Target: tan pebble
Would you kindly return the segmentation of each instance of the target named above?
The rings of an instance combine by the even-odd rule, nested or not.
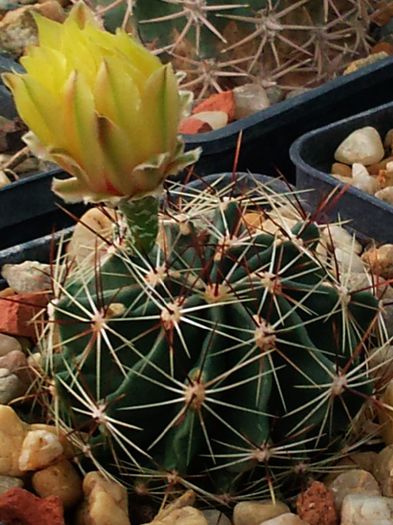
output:
[[[307,490],[299,494],[296,503],[297,513],[301,519],[302,519],[310,525],[337,525],[338,517],[335,507],[333,494],[322,482],[314,481]]]
[[[335,160],[345,164],[350,164],[359,163],[367,166],[367,165],[376,163],[382,160],[384,156],[384,149],[381,138],[378,132],[374,127],[366,126],[353,132],[339,145],[334,154]]]
[[[376,452],[370,451],[368,452],[360,452],[352,454],[349,457],[359,469],[365,470],[368,472],[373,473],[374,465],[378,455]]]
[[[348,177],[335,174],[332,174],[332,176],[344,184],[347,184],[352,186],[354,182],[352,178],[353,177]]]
[[[33,379],[28,363],[26,356],[22,351],[14,350],[5,355],[0,358],[0,368],[6,368],[12,373],[16,375],[26,387],[30,385]]]
[[[165,517],[161,519],[155,520],[145,525],[208,525],[208,523],[202,512],[190,506],[187,506],[180,509],[177,509],[173,511]]]
[[[19,457],[22,446],[28,427],[24,422],[20,420],[12,408],[5,405],[0,405],[0,474],[3,475],[19,477],[23,475],[19,467]]]
[[[384,278],[389,279],[393,278],[393,244],[385,244],[378,248],[372,248],[365,252],[362,256],[364,262],[369,265],[371,272]]]
[[[103,475],[98,472],[89,472],[85,477],[83,481],[83,490],[86,501],[84,513],[86,517],[85,525],[130,525],[130,521],[128,515],[128,503],[127,492],[125,488],[119,484],[113,481],[105,479]]]
[[[45,467],[49,465],[63,454],[64,450],[57,436],[50,432],[43,430],[34,430],[28,432],[23,442],[19,458],[19,467],[21,471],[37,470]]]
[[[212,130],[220,129],[224,127],[228,124],[228,116],[226,112],[220,111],[207,111],[203,112],[195,113],[193,117],[203,122],[208,124]]]
[[[381,426],[381,434],[384,441],[386,445],[393,445],[393,380],[390,380],[384,391],[380,400],[383,403],[378,405],[378,411],[377,409],[378,416]],[[377,465],[378,461],[374,464]]]
[[[266,500],[262,501],[246,501],[238,503],[234,508],[233,517],[233,521],[234,525],[258,525],[262,522],[280,515],[289,512],[289,508],[285,503],[278,501],[274,502],[271,500]]]
[[[63,460],[34,473],[32,480],[32,485],[36,493],[41,497],[56,496],[60,498],[63,504],[66,509],[70,508],[77,504],[83,495],[82,486],[82,481],[73,465],[67,460]]]
[[[36,423],[30,425],[29,430],[33,431],[36,430],[42,430],[46,432],[52,433],[60,442],[63,448],[63,454],[65,458],[70,459],[75,457],[75,450],[73,446],[63,431],[59,428],[53,425],[41,424]]]
[[[393,186],[389,186],[375,193],[375,197],[376,197],[389,204],[393,204]]]
[[[335,162],[337,163],[333,163],[331,169],[331,173],[334,175],[339,175],[345,177],[350,177],[352,176],[352,172],[351,167],[345,164]]]
[[[0,357],[4,356],[10,352],[15,351],[21,351],[22,347],[20,343],[16,338],[9,336],[5,334],[0,334]]]
[[[259,525],[308,525],[307,523],[300,518],[296,514],[290,513],[286,513],[279,516],[269,520],[263,522]]]
[[[393,128],[391,129],[389,129],[384,138],[384,144],[385,148],[391,152],[392,152],[393,148]]]
[[[393,497],[393,445],[389,445],[382,450],[378,455],[376,462],[375,462],[373,474],[380,486],[383,496]]]
[[[363,67],[367,66],[376,62],[386,58],[390,55],[385,51],[379,51],[381,52],[371,54],[365,58],[361,58],[354,61],[350,63],[344,71],[342,75],[346,75],[356,71]]]
[[[337,511],[341,512],[342,503],[346,495],[356,493],[360,493],[370,495],[381,495],[378,483],[371,473],[364,470],[354,469],[341,474],[330,484],[329,488],[333,492],[335,504]]]
[[[361,190],[373,195],[378,189],[378,183],[376,177],[371,176],[368,172],[367,168],[362,164],[358,163],[354,163],[352,167],[352,172],[353,186]]]
[[[71,260],[75,260],[79,264],[90,264],[96,255],[102,255],[106,253],[108,244],[101,238],[111,240],[113,233],[115,215],[112,210],[105,209],[105,213],[101,210],[97,208],[93,208],[84,213],[76,225],[70,241],[67,247],[67,253]]]
[[[390,156],[377,163],[367,166],[368,172],[372,175],[378,175],[380,171],[381,170],[385,170],[387,166],[388,163],[393,161],[393,156]]]
[[[269,97],[264,87],[256,83],[255,84],[249,83],[234,88],[233,92],[235,104],[235,120],[242,119],[254,114],[259,111],[263,110],[270,106],[270,102]]]
[[[231,525],[231,522],[227,516],[219,511],[220,510],[213,509],[209,510],[202,511],[202,513],[207,522],[207,525]]]

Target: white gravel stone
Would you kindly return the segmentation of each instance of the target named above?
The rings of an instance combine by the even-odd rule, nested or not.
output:
[[[380,496],[381,494],[378,483],[374,477],[367,471],[360,469],[353,469],[339,475],[336,478],[329,486],[330,490],[333,492],[336,509],[340,512],[344,498],[349,494],[358,493],[376,496]]]
[[[28,432],[23,442],[21,452],[19,458],[19,467],[21,471],[37,470],[48,466],[62,455],[64,451],[64,449],[58,437],[54,433],[43,430],[33,430]]]
[[[353,186],[369,194],[374,195],[378,188],[378,184],[376,178],[370,175],[366,167],[362,164],[358,163],[354,163],[352,167],[352,174]]]
[[[385,188],[376,192],[374,196],[378,198],[389,204],[393,204],[393,186],[389,186]]]
[[[296,514],[290,513],[286,513],[272,519],[270,519],[261,523],[260,525],[308,525],[307,523],[300,518]]]
[[[270,106],[270,101],[267,92],[262,85],[250,83],[234,88],[233,92],[235,104],[235,119],[237,120],[254,114]]]
[[[18,293],[29,293],[51,289],[50,264],[45,264],[35,261],[26,261],[19,264],[7,264],[2,267],[1,274],[11,288]]]
[[[364,165],[368,165],[376,163],[382,160],[384,156],[384,147],[380,136],[377,130],[372,127],[368,126],[363,128],[356,130],[349,135],[337,148],[334,156],[337,161],[349,164],[360,163]]]
[[[369,496],[362,494],[350,494],[345,497],[343,503],[341,515],[341,525],[393,525],[393,501],[392,499],[380,496]]]

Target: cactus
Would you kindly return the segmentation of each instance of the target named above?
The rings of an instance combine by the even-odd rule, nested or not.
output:
[[[295,198],[277,194],[257,182],[254,192],[234,197],[233,184],[223,189],[207,188],[202,192],[177,189],[178,199],[168,199],[161,214],[158,240],[150,253],[128,252],[119,239],[107,241],[110,247],[93,265],[81,264],[74,268],[51,305],[51,332],[57,335],[47,339],[48,368],[56,384],[55,404],[57,412],[80,446],[83,453],[140,492],[149,483],[157,488],[163,481],[197,489],[208,498],[260,497],[272,490],[290,491],[291,479],[312,464],[327,465],[348,442],[345,436],[373,389],[368,370],[368,351],[377,344],[378,302],[370,289],[351,290],[346,281],[341,282],[333,260],[331,265],[319,259],[320,228],[298,212]],[[256,217],[263,221],[260,227],[253,226]]]

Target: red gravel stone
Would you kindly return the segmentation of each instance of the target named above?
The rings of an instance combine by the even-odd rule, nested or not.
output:
[[[333,494],[322,482],[314,481],[307,490],[298,495],[296,504],[299,517],[310,525],[337,525],[338,521],[338,518],[334,503],[334,498]]]
[[[4,297],[0,297],[0,333],[3,333],[15,336],[23,336],[35,339],[37,334],[37,327],[34,322],[31,322],[33,317],[43,309],[48,303],[48,295],[41,293],[27,293],[23,294],[15,294]]]
[[[235,116],[235,103],[234,96],[232,91],[227,91],[210,96],[204,101],[200,103],[194,107],[192,112],[193,114],[208,111],[220,111],[225,112],[228,116],[228,122],[233,121]]]
[[[211,126],[207,123],[202,121],[197,118],[191,117],[187,117],[181,121],[179,128],[179,132],[185,134],[194,134],[211,131],[212,130]]]
[[[52,496],[45,498],[40,498],[29,492],[20,488],[13,488],[0,495],[0,520],[6,525],[64,525],[63,507],[60,499],[56,496]]]

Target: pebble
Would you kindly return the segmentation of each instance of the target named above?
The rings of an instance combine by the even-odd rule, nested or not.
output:
[[[0,368],[0,404],[5,405],[18,398],[22,396],[26,391],[25,387],[16,375],[11,373],[8,369]]]
[[[19,470],[24,471],[37,470],[45,467],[49,465],[63,454],[64,450],[59,438],[54,433],[43,430],[29,430],[23,442],[19,458]]]
[[[283,89],[282,89],[278,86],[270,86],[266,88],[265,89],[266,93],[269,99],[270,104],[272,105],[277,103],[285,99],[285,93]]]
[[[4,334],[0,334],[0,357],[4,356],[10,352],[15,351],[21,351],[22,347],[19,341],[14,337]]]
[[[337,162],[332,164],[331,169],[331,173],[334,175],[339,175],[345,177],[352,177],[352,172],[351,167],[345,164],[339,163],[338,164]]]
[[[21,477],[23,474],[19,468],[19,457],[22,446],[27,430],[27,425],[21,421],[12,408],[5,405],[0,405],[0,475],[16,477]]]
[[[375,177],[371,176],[368,171],[366,167],[362,164],[358,163],[354,163],[352,167],[352,172],[353,186],[365,192],[373,195],[378,189],[378,183]]]
[[[286,513],[272,519],[266,520],[268,521],[264,521],[259,525],[308,525],[307,523],[300,518],[296,514],[290,513]]]
[[[21,488],[13,488],[0,495],[0,514],[1,520],[8,524],[23,525],[64,525],[64,517],[62,504],[58,497],[52,496],[42,499],[27,491]]]
[[[55,464],[38,471],[32,476],[32,485],[36,493],[41,497],[56,496],[61,500],[65,509],[71,508],[81,500],[83,496],[82,481],[76,470],[70,461],[66,460],[62,460]]]
[[[84,516],[80,522],[86,525],[130,525],[130,521],[128,515],[128,503],[127,492],[125,488],[119,484],[107,479],[99,472],[89,472],[85,477],[83,481],[83,491],[85,498],[85,504],[83,512]]]
[[[379,51],[381,52],[371,54],[367,57],[356,60],[350,63],[344,71],[343,74],[344,75],[355,72],[361,68],[367,66],[376,62],[386,58],[390,55],[384,51]]]
[[[326,244],[331,252],[334,248],[338,248],[342,250],[350,253],[354,252],[354,253],[359,255],[362,251],[362,245],[344,228],[336,224],[332,224],[322,230],[321,235],[325,244]]]
[[[17,477],[11,476],[0,475],[0,494],[1,494],[9,490],[9,489],[19,487],[19,488],[23,487],[23,480]]]
[[[228,124],[228,116],[226,112],[220,111],[205,111],[203,112],[195,113],[192,118],[200,121],[209,125],[211,130],[215,130],[220,129],[224,127]]]
[[[344,250],[340,248],[335,248],[335,257],[338,264],[341,272],[347,274],[355,274],[364,273],[364,264],[360,256],[353,252],[349,252],[348,249]]]
[[[19,57],[29,45],[36,45],[38,42],[38,34],[37,27],[32,15],[33,12],[37,12],[53,20],[61,22],[65,19],[65,14],[59,3],[54,0],[50,0],[40,4],[28,5],[7,12],[0,21],[0,48],[4,51],[6,51],[14,57]]]
[[[179,509],[174,510],[164,517],[153,521],[146,525],[208,525],[208,523],[202,512],[190,506],[186,506]]]
[[[350,494],[345,497],[343,503],[341,515],[341,525],[392,525],[393,521],[393,501],[392,499],[379,496],[369,496],[361,494]]]
[[[362,260],[367,263],[370,267],[371,272],[388,280],[393,278],[393,244],[385,244],[380,247],[374,247],[366,251],[362,256]]]
[[[234,525],[258,525],[262,522],[270,519],[290,511],[289,507],[284,503],[279,501],[274,502],[271,500],[266,500],[262,501],[247,501],[241,502],[235,505],[233,515],[233,521]]]
[[[267,108],[270,106],[270,101],[267,92],[260,84],[253,83],[249,83],[234,88],[233,91],[235,106],[235,120],[247,117]]]
[[[381,138],[377,130],[373,127],[367,126],[352,132],[337,148],[334,156],[337,161],[347,164],[359,163],[367,166],[367,165],[376,163],[382,160],[384,156],[384,149]]]
[[[97,208],[92,208],[83,214],[79,222],[76,223],[73,233],[67,247],[67,253],[70,259],[75,261],[78,264],[91,264],[94,259],[106,253],[107,249],[107,245],[103,240],[101,243],[99,236],[106,238],[110,240],[112,237],[114,222],[110,219],[113,215],[113,211],[105,209],[105,213]]]
[[[375,197],[376,197],[389,204],[393,204],[393,186],[389,186],[380,190],[375,193]]]
[[[330,484],[329,489],[333,492],[336,511],[341,512],[342,502],[347,494],[359,493],[376,496],[381,495],[378,483],[374,477],[367,471],[359,469],[354,469],[341,474]]]
[[[309,525],[336,525],[338,521],[338,517],[335,507],[333,493],[322,483],[317,481],[313,481],[307,490],[298,495],[296,502],[297,514],[302,519]]]
[[[17,293],[28,293],[46,290],[47,291],[51,289],[50,265],[41,263],[36,261],[26,261],[19,264],[6,264],[2,267],[1,274],[11,288]]]
[[[24,387],[24,393],[31,383],[33,379],[33,375],[31,374],[30,369],[26,355],[21,351],[17,350],[13,350],[0,358],[0,368],[3,368],[16,375]]]
[[[391,152],[393,149],[393,128],[392,128],[388,130],[388,131],[385,135],[384,140],[384,144],[385,148],[390,150]],[[390,160],[392,160],[391,158]]]
[[[206,510],[202,511],[202,513],[204,517],[207,522],[207,525],[231,525],[231,522],[227,516],[218,510],[214,509],[210,509],[212,510]]]
[[[393,497],[393,445],[389,445],[379,452],[374,467],[373,474],[380,486],[381,490],[383,496],[389,497]]]
[[[393,445],[393,380],[390,380],[385,389],[380,400],[385,406],[378,407],[378,417],[381,424],[381,434],[384,441],[386,445]],[[380,362],[386,357],[384,354],[377,356],[377,362]],[[393,366],[393,362],[391,360],[387,365]],[[393,353],[389,356],[388,354],[388,359],[393,357]],[[374,363],[375,359],[371,362],[371,367]],[[388,349],[392,349],[389,346]]]
[[[229,90],[230,91],[226,91],[212,95],[205,100],[196,105],[193,109],[192,112],[193,115],[197,113],[208,111],[222,111],[226,113],[228,117],[228,122],[234,121],[235,115],[235,101],[233,91]]]

